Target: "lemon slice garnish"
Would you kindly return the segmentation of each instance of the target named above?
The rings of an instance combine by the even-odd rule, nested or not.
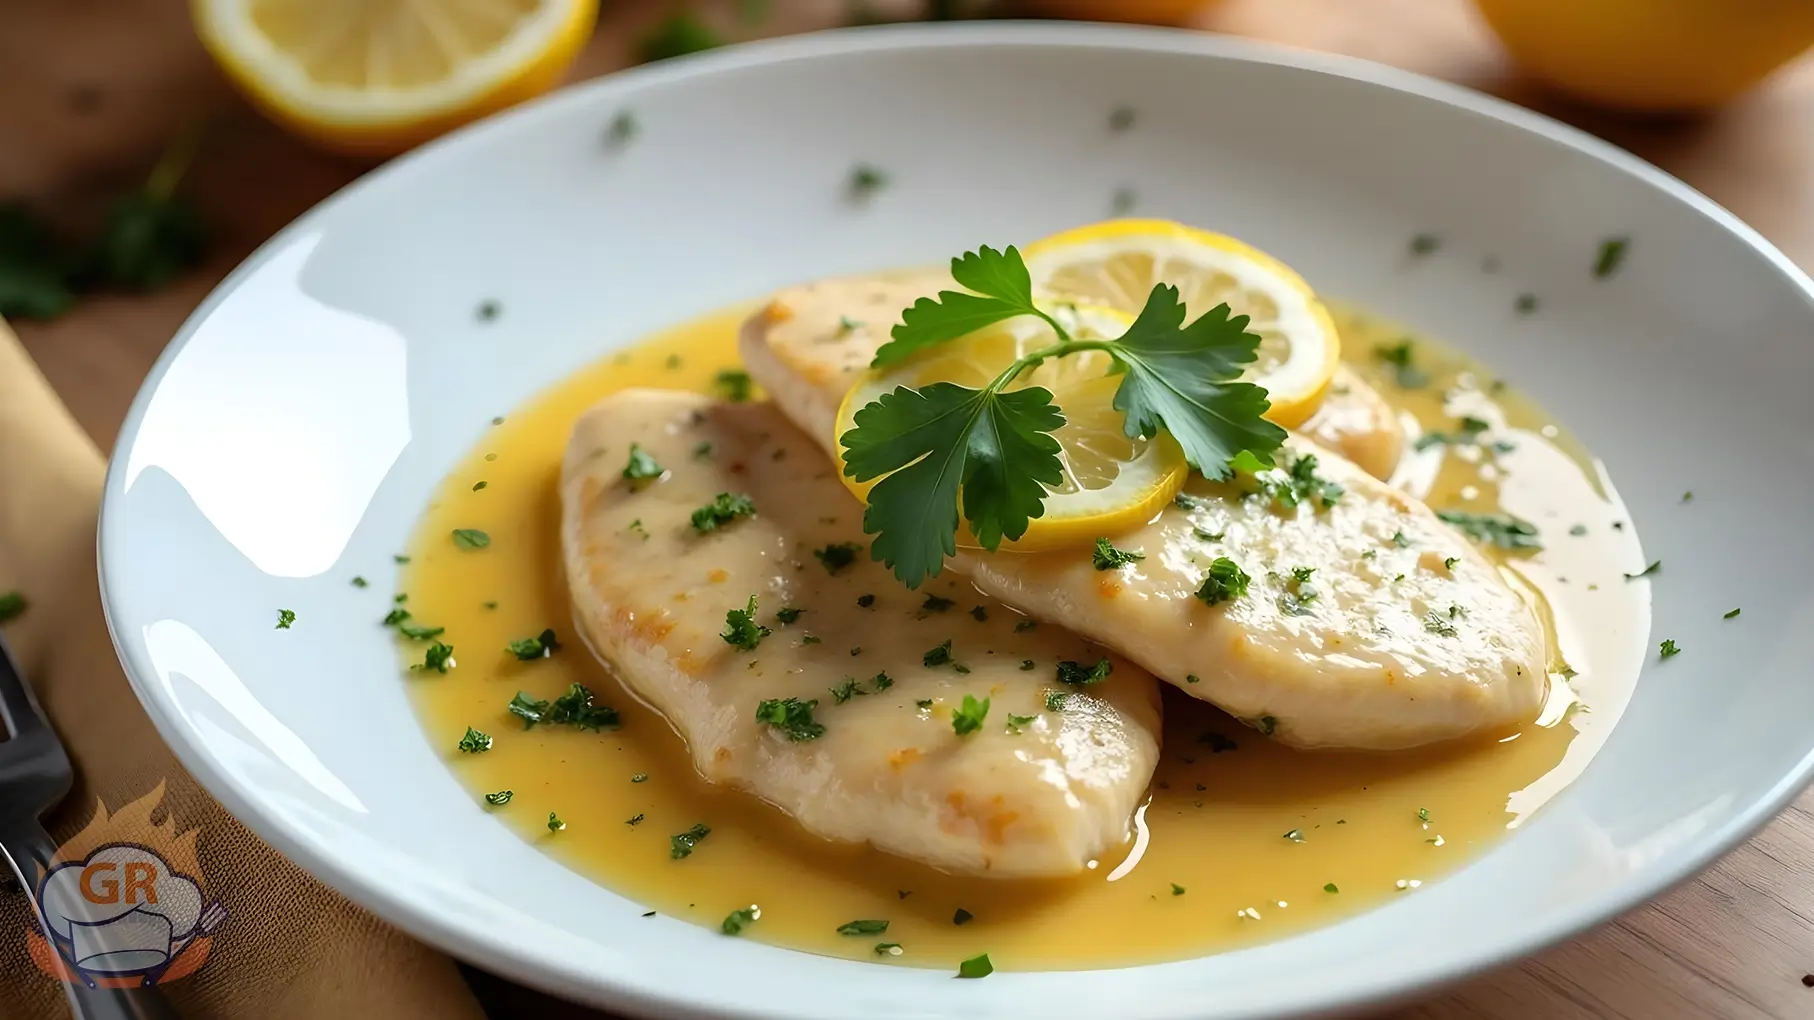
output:
[[[469,121],[544,92],[556,84],[592,32],[598,0],[191,0],[193,17],[202,42],[240,88],[279,122],[334,149],[367,154],[392,154]]]
[[[1059,443],[1063,481],[1047,490],[1043,516],[1032,520],[1025,536],[1000,548],[1027,551],[1088,544],[1096,538],[1113,535],[1149,521],[1182,488],[1189,468],[1177,443],[1165,432],[1149,440],[1125,435],[1125,415],[1112,404],[1122,376],[1108,374],[1113,359],[1102,351],[1085,351],[1046,361],[1007,384],[1010,391],[1038,385],[1051,391],[1067,422],[1052,435]],[[835,436],[855,428],[854,416],[862,407],[898,387],[918,388],[940,381],[981,389],[1022,355],[1058,341],[1048,324],[1029,315],[1002,322],[918,354],[901,363],[869,372],[846,396],[838,412]],[[1053,313],[1075,339],[1120,337],[1133,317],[1111,308],[1065,305]],[[840,453],[840,476],[853,493],[864,500],[873,482],[859,483],[843,474]],[[960,524],[958,544],[976,549],[976,542]]]
[[[1271,407],[1265,418],[1287,428],[1298,426],[1315,412],[1339,363],[1340,343],[1334,324],[1320,300],[1298,274],[1274,258],[1234,238],[1162,220],[1125,219],[1097,223],[1056,234],[1029,245],[1023,253],[1036,293],[1046,300],[1069,300],[1135,314],[1144,306],[1155,284],[1176,285],[1192,320],[1222,303],[1251,318],[1248,330],[1261,337],[1257,360],[1241,378],[1267,389]]]

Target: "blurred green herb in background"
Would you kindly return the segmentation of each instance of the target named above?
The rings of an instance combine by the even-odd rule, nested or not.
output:
[[[21,202],[0,202],[0,316],[50,320],[68,311],[78,294],[107,289],[142,291],[159,288],[199,261],[205,251],[205,234],[198,212],[175,192],[199,145],[200,131],[185,131],[163,153],[144,186],[113,199],[98,236],[85,244],[66,245]]]

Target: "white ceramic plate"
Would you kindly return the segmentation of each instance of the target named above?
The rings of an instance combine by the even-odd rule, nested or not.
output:
[[[1806,635],[1814,631],[1814,549],[1805,522],[1814,498],[1814,285],[1750,229],[1671,177],[1582,133],[1478,94],[1370,64],[1192,34],[1094,27],[1002,24],[844,32],[737,48],[591,82],[480,125],[391,164],[297,220],[237,270],[183,327],[131,409],[108,480],[100,537],[106,609],[134,687],[183,763],[254,830],[303,866],[390,921],[460,957],[563,995],[637,1012],[750,1017],[1195,1018],[1276,1015],[1377,1001],[1512,959],[1630,907],[1707,864],[1782,807],[1809,778],[1814,728]],[[1557,412],[1612,468],[1649,550],[1668,564],[1655,586],[1655,634],[1681,643],[1680,657],[1647,667],[1627,713],[1586,775],[1516,834],[1461,873],[1340,926],[1218,957],[1114,971],[998,974],[987,981],[803,955],[657,917],[543,857],[484,813],[450,775],[411,715],[387,636],[345,581],[360,572],[380,589],[431,489],[488,422],[568,372],[663,325],[809,277],[933,261],[977,244],[1022,241],[1107,214],[1113,192],[1135,188],[1141,212],[1216,227],[1277,253],[1320,288],[1463,345]],[[843,186],[857,161],[885,167],[893,183],[866,205],[847,202]],[[1588,271],[1602,237],[1633,237],[1619,275],[1599,282]],[[604,145],[604,130],[621,108],[634,109],[642,134],[621,151]],[[1425,229],[1445,236],[1444,258],[1407,260],[1406,239]],[[1133,131],[1111,134],[1106,117],[1124,103],[1139,114]],[[487,297],[502,301],[504,316],[481,327],[472,312]],[[296,609],[306,629],[273,631],[278,606]],[[1540,293],[1540,315],[1514,315],[1515,295]]]

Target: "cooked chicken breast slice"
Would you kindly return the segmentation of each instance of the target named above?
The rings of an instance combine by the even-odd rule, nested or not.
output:
[[[1379,392],[1346,365],[1338,367],[1322,404],[1313,416],[1301,426],[1300,432],[1327,448],[1340,453],[1378,479],[1391,479],[1403,453],[1405,435],[1397,413]]]
[[[1318,474],[1346,490],[1334,507],[1283,509],[1270,500],[1244,499],[1235,487],[1193,480],[1190,511],[1175,505],[1142,529],[1112,538],[1118,547],[1143,551],[1146,559],[1114,573],[1095,572],[1088,549],[1028,555],[961,552],[951,565],[987,593],[1118,650],[1169,682],[1297,746],[1396,749],[1441,741],[1534,719],[1547,688],[1544,640],[1536,615],[1478,551],[1424,506],[1346,460],[1299,438],[1285,456],[1318,455]],[[836,449],[831,424],[843,392],[883,338],[883,331],[840,330],[841,309],[857,306],[905,307],[936,280],[840,280],[783,291],[745,326],[740,343],[749,371],[828,452]],[[1194,596],[1215,558],[1226,556],[1254,578],[1248,596],[1212,606]],[[1312,570],[1307,601],[1297,590],[1293,569]]]
[[[1017,626],[1024,618],[949,575],[921,592],[905,591],[859,544],[861,505],[838,483],[821,451],[770,404],[722,404],[679,392],[644,390],[613,395],[589,411],[574,427],[561,480],[565,566],[579,620],[593,646],[685,738],[700,774],[771,801],[825,839],[861,842],[947,870],[994,877],[1065,876],[1123,845],[1156,763],[1161,722],[1156,682],[1147,672],[1054,625]],[[747,650],[726,641],[727,612],[745,610],[755,597],[754,624],[770,631]],[[1106,658],[1112,670],[1103,682],[1073,688],[1054,679],[1061,660],[1092,666]],[[694,516],[722,493],[748,496],[754,513],[720,519]],[[660,466],[660,477],[639,482],[623,477],[633,443]],[[964,735],[953,725],[968,696],[989,701],[980,727]],[[815,705],[789,718],[785,698]]]
[[[1144,553],[1145,559],[1115,571],[1094,570],[1089,550],[1025,554],[964,552],[953,563],[981,589],[1041,619],[1059,621],[1129,656],[1161,677],[1293,746],[1396,750],[1498,729],[1536,718],[1548,687],[1545,645],[1538,617],[1484,556],[1419,501],[1391,488],[1346,460],[1295,437],[1282,457],[1316,456],[1316,475],[1346,490],[1332,507],[1313,497],[1290,508],[1264,495],[1244,498],[1240,484],[1193,479],[1182,498],[1145,527],[1112,538],[1117,548]],[[1217,558],[1228,558],[1252,579],[1244,595],[1212,604],[1197,595]]]

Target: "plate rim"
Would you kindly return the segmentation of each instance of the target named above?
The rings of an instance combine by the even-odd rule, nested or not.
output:
[[[792,1020],[789,1014],[707,1000],[682,988],[655,989],[624,973],[604,974],[529,952],[444,912],[427,911],[322,850],[261,802],[191,735],[180,714],[162,700],[152,664],[133,655],[121,638],[114,588],[109,579],[110,550],[122,546],[120,501],[126,465],[117,452],[135,442],[152,395],[201,325],[245,280],[328,211],[360,193],[501,127],[537,117],[558,117],[567,106],[597,102],[599,97],[745,69],[854,54],[962,47],[1085,48],[1164,54],[1295,69],[1372,85],[1503,123],[1605,164],[1674,199],[1739,240],[1814,303],[1814,280],[1759,232],[1712,199],[1648,161],[1577,127],[1472,88],[1366,59],[1215,33],[1141,26],[1031,21],[993,21],[950,24],[901,24],[844,28],[744,43],[581,80],[451,132],[363,174],[324,198],[268,238],[222,279],[184,320],[151,367],[121,422],[106,475],[97,527],[97,570],[104,620],[127,680],[159,734],[185,769],[243,825],[300,869],[403,932],[460,961],[482,956],[484,969],[566,999],[640,1015]],[[1522,960],[1651,901],[1702,872],[1780,814],[1814,779],[1814,747],[1790,771],[1672,865],[1634,875],[1575,905],[1529,936],[1433,964],[1412,963],[1338,988],[1311,984],[1283,990],[1279,1000],[1250,1016],[1279,1017],[1379,1007],[1421,996],[1490,969]],[[1186,1020],[1194,1014],[1189,1003],[1158,1003],[1149,1020]]]

